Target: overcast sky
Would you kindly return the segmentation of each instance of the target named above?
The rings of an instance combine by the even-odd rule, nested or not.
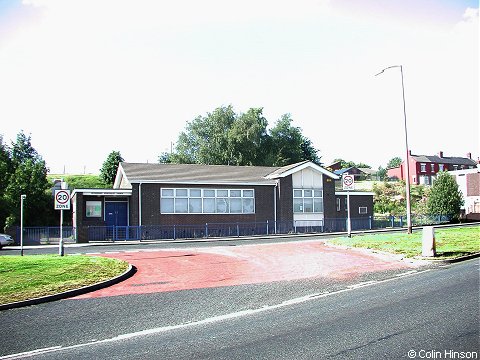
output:
[[[409,146],[414,154],[434,155],[442,150],[445,156],[480,156],[479,133],[479,48],[478,1],[468,0],[201,0],[160,1],[156,0],[0,0],[0,133],[8,145],[21,130],[32,136],[32,144],[45,160],[52,173],[97,173],[110,152],[117,149],[128,162],[156,162],[160,153],[170,149],[187,122],[220,106],[232,104],[237,114],[253,107],[262,107],[271,127],[284,113],[291,113],[294,122],[313,143],[326,166],[336,158],[384,167],[392,157],[405,157],[404,122],[400,68],[392,68],[377,76],[373,76],[388,66],[403,64]]]

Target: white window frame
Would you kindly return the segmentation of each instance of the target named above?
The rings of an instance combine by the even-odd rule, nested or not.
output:
[[[439,164],[439,172],[442,171],[444,171],[444,164]]]
[[[368,207],[364,206],[361,206],[357,209],[359,209],[359,214],[368,214]]]
[[[245,189],[213,188],[160,188],[160,213],[163,214],[255,214],[255,190],[250,188]],[[173,200],[173,211],[163,211],[162,204],[163,200]],[[187,201],[186,207],[186,211],[177,211],[177,202],[184,199]],[[235,200],[241,199],[241,211],[238,210],[238,203],[233,212],[230,199]],[[205,211],[205,207],[206,201],[212,202],[211,207],[212,211]],[[198,208],[198,200],[201,200],[201,209]],[[184,205],[181,210],[185,210]]]
[[[293,212],[297,214],[302,214],[300,213],[309,214],[315,214],[324,213],[323,193],[323,189],[319,188],[310,188],[306,189],[294,188],[293,191]],[[315,200],[319,201],[317,200],[321,199],[321,204],[319,210],[315,205]],[[313,211],[305,211],[310,205],[312,210]],[[300,203],[300,207],[297,211],[296,208]]]
[[[420,166],[420,172],[425,173],[426,171],[426,163],[421,163]]]

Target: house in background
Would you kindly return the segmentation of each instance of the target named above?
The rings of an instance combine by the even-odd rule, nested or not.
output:
[[[166,226],[173,230],[177,226],[189,226],[204,230],[210,234],[215,224],[237,224],[237,228],[243,224],[267,224],[267,233],[275,233],[277,229],[284,232],[295,227],[323,227],[327,224],[326,220],[339,218],[341,213],[337,209],[337,196],[335,192],[335,181],[339,178],[335,174],[309,161],[306,161],[282,167],[234,166],[185,164],[154,164],[120,163],[118,169],[113,189],[97,190],[81,189],[75,190],[73,195],[74,213],[74,226],[77,230],[77,242],[85,242],[92,239],[89,229],[96,227],[128,228],[137,229],[150,227],[150,238],[159,238],[164,235],[154,229]],[[362,215],[373,215],[373,199],[364,205],[360,204],[354,205],[362,208]],[[131,238],[139,235],[125,234]],[[363,214],[363,208],[367,208],[367,214]]]
[[[472,169],[460,170],[450,172],[455,178],[464,199],[464,204],[462,208],[462,214],[467,220],[480,221],[480,163],[476,168]]]
[[[441,150],[437,155],[413,155],[409,150],[408,160],[410,176],[410,184],[416,184],[431,185],[435,179],[438,172],[443,171],[454,171],[458,170],[471,169],[475,168],[477,164],[475,160],[472,159],[471,153],[468,153],[466,157],[446,157]],[[392,179],[406,180],[406,171],[405,160],[399,167],[387,169],[387,176]]]

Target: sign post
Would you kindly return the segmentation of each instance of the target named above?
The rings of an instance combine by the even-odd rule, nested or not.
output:
[[[24,200],[26,199],[26,195],[22,193],[21,198],[21,219],[20,234],[20,238],[21,256],[25,255],[24,254],[23,243],[23,216]]]
[[[55,190],[55,196],[54,194],[55,203],[55,207],[54,205],[55,210],[60,210],[60,231],[59,252],[59,256],[64,256],[63,231],[63,210],[70,210],[70,190],[64,188],[66,187],[66,183],[62,182],[62,190]]]
[[[350,190],[354,190],[355,188],[355,183],[354,176],[347,173],[342,176],[343,191],[344,190],[348,191],[347,192],[347,227],[348,237],[351,237],[351,225],[350,206]]]

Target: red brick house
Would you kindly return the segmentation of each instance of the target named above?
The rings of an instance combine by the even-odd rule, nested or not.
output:
[[[435,179],[438,172],[443,171],[451,171],[467,169],[472,169],[476,167],[476,161],[471,158],[471,153],[467,153],[467,157],[446,157],[441,150],[437,155],[413,155],[409,150],[408,163],[409,161],[410,183],[413,184],[418,184],[431,185]],[[387,176],[392,179],[406,180],[406,173],[405,160],[399,167],[387,169]]]

